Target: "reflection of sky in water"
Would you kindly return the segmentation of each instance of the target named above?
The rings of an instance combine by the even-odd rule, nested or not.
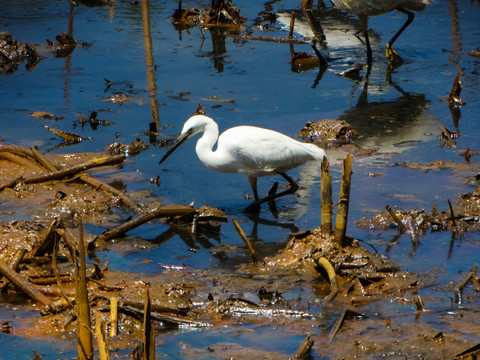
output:
[[[290,45],[230,38],[225,39],[226,53],[212,57],[211,34],[206,30],[204,41],[198,28],[178,33],[168,19],[177,3],[151,0],[151,23],[160,124],[164,126],[159,137],[174,136],[201,101],[209,115],[217,121],[221,131],[239,124],[262,126],[293,136],[309,121],[331,118],[345,118],[361,133],[358,146],[373,146],[386,153],[354,161],[349,233],[371,242],[384,254],[388,248],[389,234],[367,234],[355,227],[355,221],[389,205],[409,209],[414,207],[430,209],[435,202],[439,210],[447,210],[446,199],[454,200],[458,195],[474,188],[464,185],[464,177],[448,169],[427,173],[391,165],[404,162],[463,161],[457,151],[468,148],[480,150],[479,141],[478,60],[464,53],[478,48],[478,22],[480,7],[459,2],[459,35],[453,35],[447,1],[437,1],[424,12],[417,14],[413,23],[397,41],[394,47],[407,62],[391,74],[391,83],[386,79],[387,65],[384,56],[384,44],[404,21],[404,15],[395,12],[369,19],[370,28],[379,36],[374,45],[374,63],[367,90],[362,93],[364,83],[355,83],[336,75],[348,66],[365,62],[365,48],[360,42],[351,41],[340,51],[330,50],[332,57],[337,56],[314,89],[317,70],[300,73],[290,72]],[[78,133],[92,140],[56,152],[102,151],[112,141],[130,143],[138,137],[149,142],[143,133],[151,120],[145,66],[145,58],[140,6],[118,1],[110,18],[108,7],[94,8],[78,7],[74,9],[73,37],[90,45],[77,47],[69,59],[57,59],[50,55],[28,74],[22,64],[16,74],[1,76],[0,103],[0,136],[3,142],[27,146],[38,145],[44,152],[60,143],[59,139],[43,129],[44,125]],[[206,204],[218,207],[237,219],[258,248],[286,240],[294,229],[304,230],[319,226],[320,188],[314,170],[307,166],[289,172],[293,179],[301,178],[302,191],[277,201],[279,213],[275,219],[265,205],[257,225],[240,211],[250,202],[243,195],[251,191],[246,176],[215,173],[205,168],[197,159],[193,138],[160,166],[158,162],[165,150],[154,146],[130,160],[116,176],[121,180],[123,171],[138,174],[140,181],[126,182],[128,190],[149,189],[165,203]],[[454,244],[451,257],[447,258],[450,234],[427,234],[413,256],[409,257],[410,239],[405,235],[387,254],[409,270],[422,272],[435,267],[447,267],[441,280],[450,281],[458,269],[467,270],[479,260],[470,255],[477,252],[478,234],[473,234]],[[41,2],[22,1],[0,3],[0,17],[3,27],[21,42],[43,43],[68,29],[69,7],[68,2],[48,1]],[[221,262],[202,241],[190,243],[175,235],[162,243],[152,244],[146,251],[105,252],[98,255],[112,261],[112,267],[148,273],[160,272],[159,263],[205,268]],[[457,140],[457,148],[440,147],[440,124],[455,131],[445,99],[459,67],[464,69],[462,98],[466,101],[458,129],[464,136]],[[221,226],[220,243],[240,246],[241,250],[227,256],[225,264],[238,263],[245,253],[241,241],[230,222]],[[73,122],[97,110],[99,119],[110,121],[113,125],[92,130],[89,126],[73,128]],[[167,226],[154,223],[131,232],[130,236],[155,239],[167,230]],[[242,15],[252,20],[264,9],[258,1],[245,1],[240,4]],[[338,192],[341,152],[332,153],[332,171],[335,203]],[[288,32],[280,22],[269,32],[253,28],[253,35],[286,37]],[[122,105],[99,101],[116,93],[124,93],[137,99]],[[40,120],[29,115],[35,111],[46,111],[65,117],[61,120]],[[284,1],[274,5],[276,11],[297,9],[298,1]],[[259,193],[267,192],[277,178],[259,178]],[[236,100],[233,104],[204,101],[209,96]],[[208,2],[184,2],[183,7],[204,7]],[[312,52],[309,45],[295,45],[295,51]],[[160,175],[160,187],[150,184],[148,180]],[[445,259],[445,264],[436,264],[422,259]],[[463,52],[458,58],[449,51],[460,47]],[[215,69],[214,62],[222,64],[222,73]],[[107,91],[105,77],[113,83]],[[212,245],[218,246],[217,240],[207,238]],[[378,173],[384,176],[369,177],[369,173]],[[368,97],[364,105],[362,94]]]

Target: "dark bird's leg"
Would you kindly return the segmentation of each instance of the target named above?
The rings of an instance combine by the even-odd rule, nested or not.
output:
[[[368,17],[366,16],[358,16],[361,30],[362,29],[365,40],[365,42],[367,49],[367,64],[370,65],[372,64],[372,51],[368,33]],[[356,35],[355,35],[358,39],[357,33]]]
[[[283,173],[277,173],[280,175],[289,182],[290,186],[290,188],[282,192],[272,195],[268,196],[268,194],[265,198],[261,199],[258,199],[244,210],[246,212],[252,212],[258,210],[258,209],[261,204],[272,200],[286,195],[291,194],[297,191],[299,187],[298,184],[285,173],[281,172]],[[256,189],[255,188],[254,193],[256,193]],[[253,189],[253,184],[252,187]]]
[[[257,178],[255,177],[250,177],[249,175],[248,179],[250,184],[253,191],[255,200],[258,201],[259,199],[257,189]]]
[[[367,28],[364,32],[365,41],[367,48],[367,64],[370,65],[372,64],[372,51],[368,34],[368,30]]]
[[[394,43],[401,34],[410,24],[414,19],[415,16],[413,12],[402,8],[398,8],[398,10],[408,15],[408,17],[405,23],[386,45],[386,56],[390,64],[394,66],[396,65],[400,65],[403,61],[396,51],[392,49]]]

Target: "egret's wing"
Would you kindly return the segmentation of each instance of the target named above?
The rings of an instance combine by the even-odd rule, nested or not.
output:
[[[241,139],[237,138],[229,143],[236,143],[232,149],[232,153],[236,160],[248,167],[252,170],[270,172],[274,171],[281,172],[286,171],[296,166],[296,152],[298,152],[296,141],[282,134],[264,129],[259,129],[255,131],[246,128]]]

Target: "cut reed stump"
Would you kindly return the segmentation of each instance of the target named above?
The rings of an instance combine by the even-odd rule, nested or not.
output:
[[[321,167],[321,228],[323,233],[330,235],[332,232],[332,190],[330,168],[329,163],[327,158],[325,157],[322,162]]]
[[[339,201],[334,233],[334,240],[339,246],[343,246],[346,233],[346,229],[348,217],[349,198],[350,194],[351,176],[352,172],[351,167],[351,156],[352,155],[348,154],[343,163],[343,168],[340,189]]]

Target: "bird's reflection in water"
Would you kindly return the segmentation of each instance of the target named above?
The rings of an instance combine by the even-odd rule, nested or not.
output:
[[[319,49],[328,53],[327,60],[333,60],[337,63],[357,63],[359,58],[363,55],[363,44],[356,34],[362,30],[358,20],[340,10],[333,8],[325,8],[316,10],[297,10],[281,11],[277,13],[278,17],[277,21],[284,30],[289,29],[292,16],[295,18],[294,33],[298,34],[307,39],[316,39]],[[377,47],[380,43],[380,36],[373,31],[369,31],[372,46]],[[352,49],[358,50],[358,52],[352,53]]]
[[[431,140],[431,133],[435,128],[437,120],[428,110],[430,102],[425,95],[412,92],[406,92],[391,80],[390,68],[386,70],[387,81],[382,84],[372,86],[370,82],[370,75],[371,69],[368,65],[362,89],[355,106],[344,112],[338,119],[347,121],[360,135],[355,145],[365,148],[373,148],[382,153],[399,153],[409,145],[420,142]],[[399,95],[392,100],[381,100],[369,101],[369,95],[373,95],[377,98],[390,90],[394,91]]]

